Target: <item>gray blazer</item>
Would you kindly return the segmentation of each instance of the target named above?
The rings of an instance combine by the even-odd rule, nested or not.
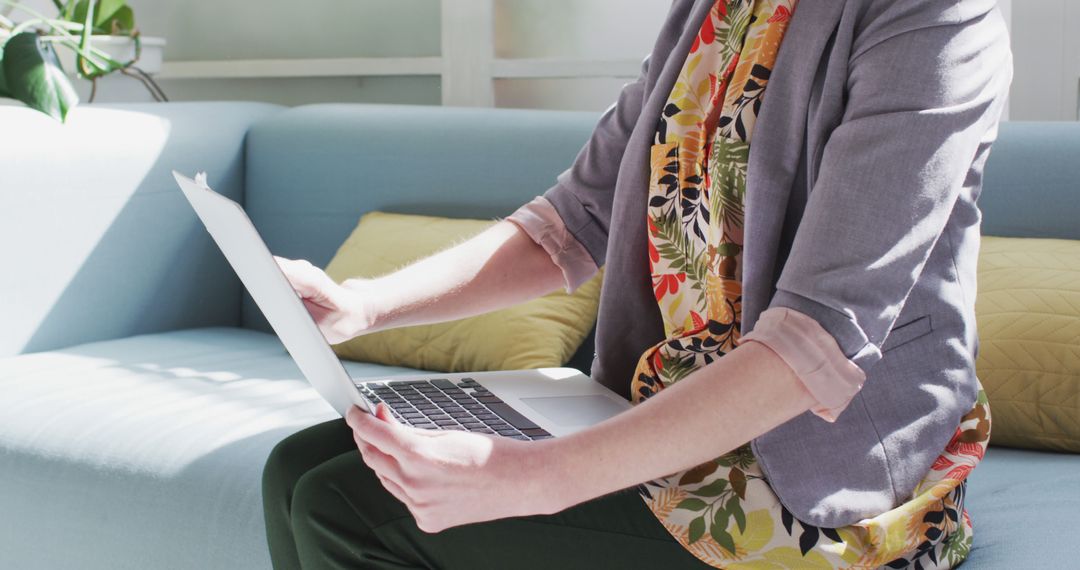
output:
[[[863,389],[832,425],[808,412],[756,439],[752,445],[774,491],[796,518],[818,526],[837,527],[880,513],[906,501],[976,399],[974,306],[980,213],[976,205],[983,171],[1011,79],[1011,59],[1006,28],[994,0],[801,0],[781,49],[755,131],[748,174],[743,281],[743,333],[750,332],[763,309],[786,306],[815,318],[868,377]],[[712,0],[676,0],[639,79],[624,89],[572,166],[546,194],[574,236],[606,270],[598,322],[593,376],[627,397],[635,361],[643,351],[663,338],[661,319],[652,291],[647,262],[645,222],[649,153],[658,117]]]

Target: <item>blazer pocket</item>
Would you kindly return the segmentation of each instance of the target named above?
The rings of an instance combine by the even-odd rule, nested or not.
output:
[[[931,316],[928,314],[898,326],[894,326],[890,331],[881,347],[881,352],[884,353],[922,337],[932,332],[931,320]]]

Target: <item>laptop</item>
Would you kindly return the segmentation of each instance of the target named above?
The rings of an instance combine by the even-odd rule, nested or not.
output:
[[[565,368],[463,373],[436,373],[378,378],[352,378],[329,345],[241,206],[208,188],[204,173],[190,179],[174,171],[173,175],[190,204],[243,283],[308,382],[342,416],[354,405],[372,414],[377,403],[384,401],[399,421],[422,429],[471,431],[526,440],[536,440],[565,435],[600,422],[630,408],[630,402],[575,369]]]

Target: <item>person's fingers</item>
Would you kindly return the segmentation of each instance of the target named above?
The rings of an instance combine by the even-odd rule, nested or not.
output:
[[[351,427],[349,428],[355,428],[355,423],[360,420],[355,416],[364,415],[371,415],[365,411],[361,408],[357,406],[352,406],[347,412],[345,416],[346,423]]]
[[[381,403],[376,406],[375,415],[378,419],[394,424],[399,425],[399,423],[393,416],[388,406],[384,403]]]
[[[361,441],[357,441],[357,447],[365,463],[378,475],[382,478],[386,478],[400,485],[403,481],[401,466],[396,459],[382,452],[373,446],[369,445]]]
[[[336,285],[323,271],[305,260],[297,260],[275,257],[277,264],[292,286],[302,298],[324,306],[333,301],[334,289]]]
[[[379,480],[387,491],[411,510],[413,507],[413,502],[401,486],[386,477],[379,476]]]
[[[316,285],[308,271],[303,260],[294,260],[278,257],[274,257],[277,264],[290,283],[302,297],[309,298],[316,288]]]
[[[301,298],[302,302],[309,313],[317,324],[325,321],[333,315],[333,310],[321,305],[310,299],[306,298]]]
[[[384,453],[395,457],[399,457],[412,451],[413,437],[411,430],[391,419],[387,420],[390,415],[384,403],[380,403],[376,408],[377,417],[367,413],[354,406],[346,415],[346,421],[353,430],[355,438],[371,445]]]
[[[369,420],[373,417],[378,420],[397,425],[401,425],[393,416],[389,408],[383,401],[375,406],[374,415],[368,413],[357,406],[353,406],[347,413],[345,417],[347,424],[355,429],[358,423],[362,421]]]

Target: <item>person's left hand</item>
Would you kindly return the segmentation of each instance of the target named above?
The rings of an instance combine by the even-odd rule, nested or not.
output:
[[[555,440],[529,442],[468,432],[423,430],[397,423],[384,404],[378,404],[375,417],[353,406],[345,418],[353,430],[354,438],[365,463],[376,473],[386,489],[409,508],[421,530],[433,533],[455,526],[514,516],[554,513],[568,505],[558,505],[558,479],[545,456]]]

